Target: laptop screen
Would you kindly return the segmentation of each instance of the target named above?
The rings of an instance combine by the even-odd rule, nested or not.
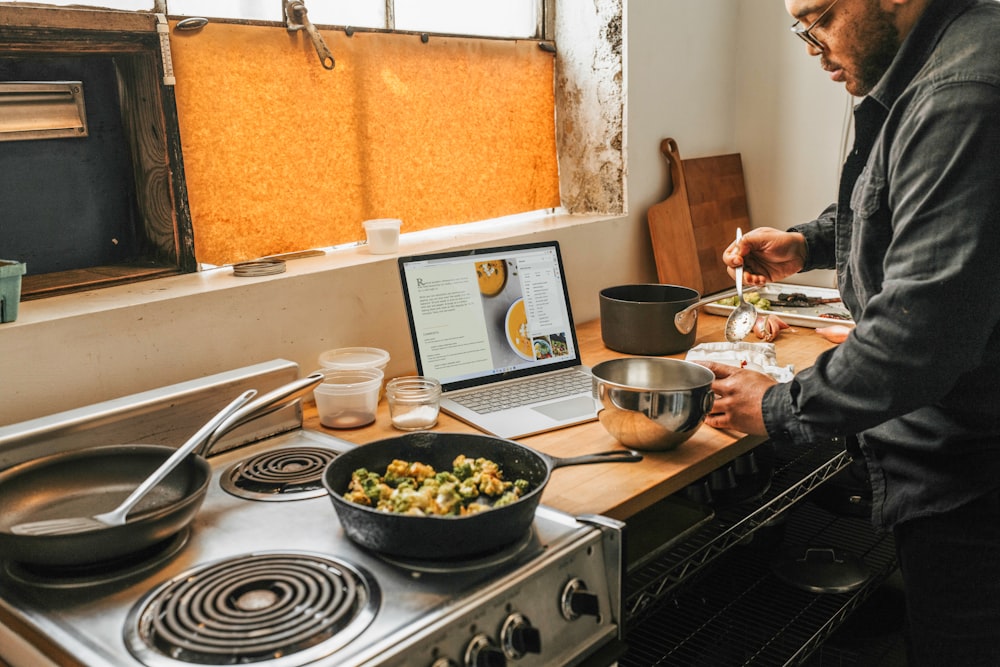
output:
[[[452,390],[579,365],[579,355],[558,242],[547,242],[404,257],[398,259],[404,297],[419,374],[437,378],[445,390]]]

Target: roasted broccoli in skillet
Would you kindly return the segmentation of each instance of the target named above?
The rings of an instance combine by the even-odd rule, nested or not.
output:
[[[433,467],[422,463],[393,460],[387,467],[383,476],[361,467],[354,472],[345,499],[383,511],[417,515],[461,516],[509,504],[515,501],[528,491],[530,485],[527,480],[504,481],[502,472],[496,462],[483,458],[472,459],[461,454],[453,460],[452,471],[435,471]]]

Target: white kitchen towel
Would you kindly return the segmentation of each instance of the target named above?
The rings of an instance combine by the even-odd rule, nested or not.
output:
[[[757,371],[769,375],[779,382],[788,382],[794,377],[794,365],[780,366],[777,361],[774,343],[754,343],[740,342],[736,343],[720,342],[718,343],[705,343],[694,346],[687,352],[686,359],[691,361],[702,360],[714,361],[725,364]]]

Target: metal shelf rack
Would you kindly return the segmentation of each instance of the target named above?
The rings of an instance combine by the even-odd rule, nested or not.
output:
[[[801,665],[895,569],[895,552],[891,537],[876,534],[867,519],[836,516],[810,503],[799,503],[807,494],[849,464],[850,456],[827,445],[801,449],[777,448],[771,486],[758,498],[717,510],[714,518],[659,556],[627,573],[625,603],[628,650],[619,663],[621,667],[648,665]],[[759,544],[768,534],[760,529],[780,525],[784,545],[834,544],[861,557],[872,575],[861,589],[844,594],[818,594],[799,590],[779,580],[770,571],[771,552]]]

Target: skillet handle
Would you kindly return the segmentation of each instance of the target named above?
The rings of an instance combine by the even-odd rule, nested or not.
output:
[[[602,452],[594,453],[572,457],[548,457],[550,461],[552,469],[574,465],[601,463],[626,462],[638,462],[644,459],[642,455],[630,450],[611,450]]]
[[[318,371],[305,377],[281,386],[245,405],[232,414],[216,428],[197,451],[202,457],[207,457],[218,440],[236,428],[248,422],[271,413],[306,395],[325,378],[322,372]]]

